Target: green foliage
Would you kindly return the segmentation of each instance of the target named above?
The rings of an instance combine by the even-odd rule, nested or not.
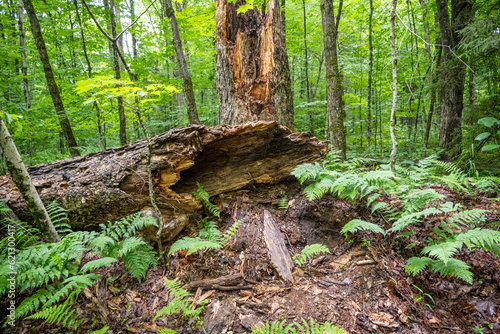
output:
[[[295,322],[285,326],[285,320],[279,321],[274,321],[271,325],[267,320],[264,326],[253,330],[251,334],[345,334],[346,332],[339,328],[327,322],[323,323],[317,323],[311,318],[309,322],[304,319],[303,318],[301,323]]]
[[[207,303],[206,299],[204,302],[198,303],[198,307],[192,307],[194,304],[195,306],[193,298],[191,298],[192,294],[187,291],[183,289],[179,283],[171,280],[165,279],[165,286],[169,293],[170,298],[169,302],[167,306],[158,311],[153,320],[157,320],[156,319],[166,315],[171,315],[177,313],[181,313],[183,317],[189,318],[193,318],[198,319],[204,307],[203,306]]]
[[[343,233],[347,238],[347,233],[354,233],[360,230],[368,230],[377,233],[382,233],[384,236],[386,233],[384,229],[383,229],[379,226],[375,224],[361,220],[357,219],[353,220],[352,220],[348,223],[342,228],[341,233]]]
[[[109,328],[109,326],[104,326],[104,327],[98,330],[93,331],[88,333],[89,334],[106,334]]]
[[[220,216],[219,208],[215,205],[210,202],[209,195],[202,187],[197,181],[197,189],[193,194],[194,197],[200,199],[211,214],[217,217],[221,217]]]
[[[53,201],[48,205],[46,207],[47,212],[56,230],[59,234],[68,233],[72,233],[71,227],[68,223],[70,222],[68,217],[67,210],[60,205],[57,201]]]
[[[306,245],[302,250],[300,253],[294,255],[293,258],[294,262],[299,266],[302,266],[307,260],[321,253],[330,253],[330,250],[325,246],[321,244],[312,244],[310,245]]]

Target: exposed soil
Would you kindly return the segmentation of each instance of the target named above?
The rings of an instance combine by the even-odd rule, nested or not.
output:
[[[437,274],[426,272],[414,278],[404,272],[405,259],[418,253],[421,248],[405,249],[407,245],[430,234],[439,220],[427,219],[423,224],[416,226],[414,238],[400,238],[395,242],[372,233],[360,233],[347,239],[340,232],[343,225],[356,218],[377,222],[381,218],[373,217],[363,204],[356,205],[328,196],[310,203],[302,193],[303,187],[290,178],[284,183],[272,186],[253,186],[245,190],[222,195],[214,199],[223,211],[220,227],[227,228],[234,219],[233,209],[238,200],[247,204],[256,212],[266,209],[271,213],[284,236],[285,243],[291,255],[299,252],[306,244],[323,243],[333,252],[310,260],[301,268],[295,268],[293,272],[294,284],[283,282],[272,267],[260,269],[257,279],[243,280],[232,286],[233,291],[205,288],[193,289],[196,301],[209,300],[202,315],[203,324],[175,315],[153,321],[155,314],[168,303],[169,296],[163,286],[165,278],[176,279],[184,284],[204,279],[212,279],[242,272],[244,257],[238,239],[246,237],[236,233],[233,241],[222,251],[208,251],[184,257],[180,254],[169,257],[169,263],[150,270],[140,285],[117,264],[102,275],[108,278],[80,296],[77,312],[87,319],[76,332],[85,334],[90,328],[100,329],[105,318],[113,333],[153,333],[162,328],[170,328],[182,333],[250,333],[255,326],[279,319],[290,322],[313,318],[318,322],[328,321],[342,328],[348,333],[473,333],[475,325],[484,329],[483,333],[500,333],[499,305],[500,301],[500,260],[482,251],[461,251],[459,258],[471,265],[475,283],[470,285],[458,279],[442,278]],[[497,211],[488,217],[490,223],[499,219],[500,203],[488,201],[485,194],[459,200],[468,207],[483,208]],[[21,320],[22,333],[55,333],[68,332],[64,329],[52,329],[36,321]],[[445,187],[438,186],[436,190],[447,195],[449,200],[458,201],[457,195]],[[289,204],[286,210],[278,208],[278,203],[286,194]],[[194,224],[192,229],[186,229],[180,237],[197,233]]]

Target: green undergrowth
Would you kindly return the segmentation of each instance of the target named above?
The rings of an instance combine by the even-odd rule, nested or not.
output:
[[[420,251],[421,255],[408,258],[405,269],[409,275],[419,275],[425,270],[430,270],[445,276],[457,277],[472,285],[473,276],[469,265],[455,256],[465,247],[470,250],[482,249],[500,257],[500,231],[484,228],[491,212],[480,209],[468,209],[459,203],[446,201],[446,196],[436,190],[445,185],[457,196],[475,196],[479,191],[500,190],[500,178],[492,177],[471,177],[454,163],[440,161],[434,156],[421,160],[416,164],[410,161],[398,166],[396,174],[391,172],[388,165],[376,165],[372,159],[356,158],[344,162],[332,151],[322,163],[306,164],[298,166],[292,173],[301,183],[310,182],[303,191],[309,200],[314,200],[328,194],[356,203],[363,203],[368,207],[375,218],[370,221],[359,219],[352,220],[345,225],[341,232],[345,234],[367,231],[383,235],[387,240],[395,240],[399,238],[417,238],[413,228],[422,226],[424,222],[432,222],[434,237],[407,244],[408,249],[421,247]]]
[[[294,322],[288,325],[285,325],[285,320],[277,321],[272,322],[271,324],[268,322],[263,326],[252,331],[252,334],[346,334],[346,332],[340,328],[333,325],[328,322],[320,323],[316,323],[313,318],[308,321],[304,319],[301,319],[301,322]]]
[[[156,220],[151,217],[141,217],[139,213],[131,215],[118,221],[100,225],[102,231],[81,231],[73,232],[68,224],[66,211],[56,203],[48,205],[48,211],[55,223],[56,228],[61,236],[61,241],[56,243],[45,243],[38,240],[39,231],[25,224],[17,222],[9,222],[17,227],[16,232],[0,241],[0,297],[6,296],[9,290],[7,278],[11,277],[10,272],[16,271],[16,291],[18,295],[29,294],[15,309],[16,318],[41,319],[50,324],[54,324],[75,330],[83,320],[76,312],[74,307],[81,292],[86,288],[91,288],[101,276],[98,272],[101,268],[110,267],[117,263],[122,263],[130,275],[139,281],[144,277],[148,268],[157,264],[156,254],[146,242],[134,235],[145,226],[157,226]],[[15,243],[16,254],[14,263],[7,262],[9,241]],[[90,256],[92,260],[82,264],[84,256]]]

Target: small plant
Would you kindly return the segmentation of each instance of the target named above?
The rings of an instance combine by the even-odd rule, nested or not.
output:
[[[307,260],[308,259],[313,257],[321,253],[330,253],[329,249],[325,246],[321,244],[311,244],[313,245],[309,245],[305,246],[301,253],[295,254],[293,257],[294,262],[299,266],[302,266]]]
[[[302,323],[294,322],[290,324],[285,326],[285,320],[280,320],[274,321],[271,325],[267,321],[265,326],[258,328],[253,330],[251,334],[346,334],[345,331],[333,325],[328,322],[322,323],[317,323],[311,318],[309,322],[302,318]]]
[[[210,197],[208,193],[203,189],[201,185],[197,182],[197,189],[193,194],[194,197],[200,199],[203,203],[210,213],[217,217],[220,217],[220,212],[218,207],[212,203],[210,201]]]
[[[417,286],[413,284],[411,285],[416,288],[419,292],[414,298],[415,303],[417,304],[424,303],[425,301],[425,297],[429,298],[432,302],[434,305],[435,303],[435,302],[431,295],[427,293],[425,293]],[[427,303],[424,304],[432,311],[432,307]]]
[[[193,298],[191,298],[192,294],[182,288],[179,283],[171,280],[165,279],[165,285],[171,297],[171,299],[168,305],[160,310],[155,316],[153,320],[155,320],[160,317],[177,313],[181,313],[183,317],[189,318],[193,318],[198,319],[204,307],[208,301],[206,300],[199,303],[197,307]]]
[[[280,210],[286,210],[288,206],[288,197],[286,194],[285,196],[281,198],[277,205]]]

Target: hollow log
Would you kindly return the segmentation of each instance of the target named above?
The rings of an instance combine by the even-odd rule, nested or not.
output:
[[[211,196],[239,189],[254,183],[274,183],[289,175],[292,170],[301,163],[317,161],[325,155],[328,149],[326,144],[306,133],[292,133],[289,129],[274,122],[256,122],[234,127],[225,125],[213,127],[194,125],[172,130],[151,138],[153,146],[152,169],[156,203],[166,218],[172,220],[181,215],[190,214],[201,208],[200,202],[192,196],[198,181]],[[56,199],[68,212],[72,227],[76,229],[94,229],[97,224],[115,220],[141,210],[150,205],[148,190],[146,163],[147,146],[145,140],[132,144],[100,152],[39,165],[29,168],[31,178],[45,205]],[[0,198],[9,198],[7,204],[20,219],[30,222],[30,218],[21,195],[7,174],[0,178]]]

